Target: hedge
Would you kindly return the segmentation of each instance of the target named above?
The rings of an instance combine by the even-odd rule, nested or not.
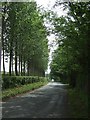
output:
[[[2,100],[6,100],[8,98],[13,97],[17,95],[25,93],[31,91],[40,87],[47,84],[49,82],[46,80],[44,81],[40,82],[42,81],[35,83],[29,84],[18,87],[12,88],[7,89],[2,91],[2,95],[0,96],[2,96]]]
[[[2,76],[2,90],[10,88],[18,87],[23,85],[37,82],[42,81],[42,82],[47,78],[35,76]]]

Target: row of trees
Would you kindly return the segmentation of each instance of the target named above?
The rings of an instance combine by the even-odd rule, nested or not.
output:
[[[40,10],[37,6],[36,2],[31,2],[27,3],[21,2],[6,2],[2,3],[2,49],[3,67],[3,74],[5,74],[5,61],[6,63],[9,57],[9,75],[11,75],[15,72],[15,75],[33,75],[44,76],[45,74],[45,70],[47,69],[48,57],[48,41],[46,37],[47,37],[47,30],[44,24],[44,17],[43,12],[40,12]],[[15,67],[15,70],[14,69]]]
[[[90,20],[90,2],[78,2],[60,3],[58,0],[57,5],[61,5],[63,4],[64,9],[68,8],[67,12],[68,10],[67,16],[63,16],[59,18],[58,16],[53,19],[54,31],[55,35],[59,37],[58,38],[57,42],[58,46],[57,50],[53,53],[53,60],[51,63],[51,78],[53,78],[57,80],[64,80],[64,82],[68,82],[72,87],[76,87],[84,89],[84,88],[87,89],[88,85],[88,69],[89,71],[88,65],[89,57],[90,43],[89,39],[90,33],[89,34]]]

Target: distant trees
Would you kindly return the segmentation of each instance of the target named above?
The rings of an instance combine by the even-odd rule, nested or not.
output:
[[[90,2],[69,2],[69,4],[67,3],[62,3],[65,7],[64,8],[68,5],[68,15],[64,17],[63,16],[59,18],[60,17],[55,17],[54,21],[53,19],[54,31],[55,33],[58,37],[58,42],[57,40],[58,45],[58,49],[54,52],[53,56],[53,60],[51,64],[51,77],[55,77],[57,80],[57,77],[62,78],[65,80],[67,80],[64,78],[67,78],[69,83],[73,87],[83,88],[87,89],[88,81],[88,63],[89,57],[88,52],[90,49],[89,35],[90,19],[90,14],[89,16],[90,8]],[[61,4],[61,3],[58,3],[58,5]]]
[[[47,70],[48,56],[48,41],[46,37],[47,37],[47,32],[46,28],[44,24],[43,14],[42,14],[37,6],[36,2],[31,2],[27,3],[21,2],[23,3],[11,2],[8,3],[6,2],[2,3],[2,45],[3,63],[3,74],[5,74],[5,59],[9,58],[9,75],[12,75],[14,71],[15,71],[15,75],[33,75],[44,76],[45,72],[46,68]],[[14,69],[12,68],[15,68],[15,70]]]

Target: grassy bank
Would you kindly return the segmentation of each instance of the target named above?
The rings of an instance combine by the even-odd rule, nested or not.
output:
[[[88,118],[88,95],[85,93],[81,91],[79,91],[75,89],[70,89],[69,87],[68,91],[69,101],[70,110],[72,118]]]
[[[42,86],[47,84],[48,82],[49,81],[41,82],[40,80],[40,82],[28,84],[26,85],[22,85],[22,86],[9,89],[3,90],[2,93],[2,100],[4,100],[11,97],[16,96],[16,95],[24,93],[38,88]]]

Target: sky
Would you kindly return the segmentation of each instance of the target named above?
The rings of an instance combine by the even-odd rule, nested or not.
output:
[[[66,11],[65,13],[62,8],[58,7],[57,7],[54,9],[52,9],[56,1],[57,0],[35,0],[39,6],[43,6],[45,9],[52,10],[55,12],[57,12],[58,16],[66,15]],[[46,70],[46,74],[49,74],[50,72],[50,65],[52,58],[52,52],[54,52],[54,51],[57,47],[57,46],[54,41],[55,41],[55,36],[53,34],[47,37],[49,42],[48,42],[50,46],[52,44],[53,44],[52,47],[49,46],[50,50],[49,56],[48,69]]]
[[[56,0],[34,0],[37,2],[38,6],[41,6],[45,8],[43,9],[46,9],[51,10],[53,6],[54,5]],[[50,66],[49,66],[52,59],[52,52],[58,47],[54,44],[53,44],[51,48],[49,45],[50,50],[49,57],[48,70],[47,68],[46,73],[50,73]],[[49,36],[47,36],[48,40],[48,44],[51,45],[53,43],[54,43],[55,39],[55,36],[53,34]],[[57,7],[57,8],[54,9],[55,13],[56,11],[59,16],[67,14],[63,11],[63,10]],[[5,62],[5,66],[7,73],[9,70],[8,65],[9,64]],[[1,72],[3,69],[2,64],[1,65]],[[0,62],[2,63],[2,61]]]

